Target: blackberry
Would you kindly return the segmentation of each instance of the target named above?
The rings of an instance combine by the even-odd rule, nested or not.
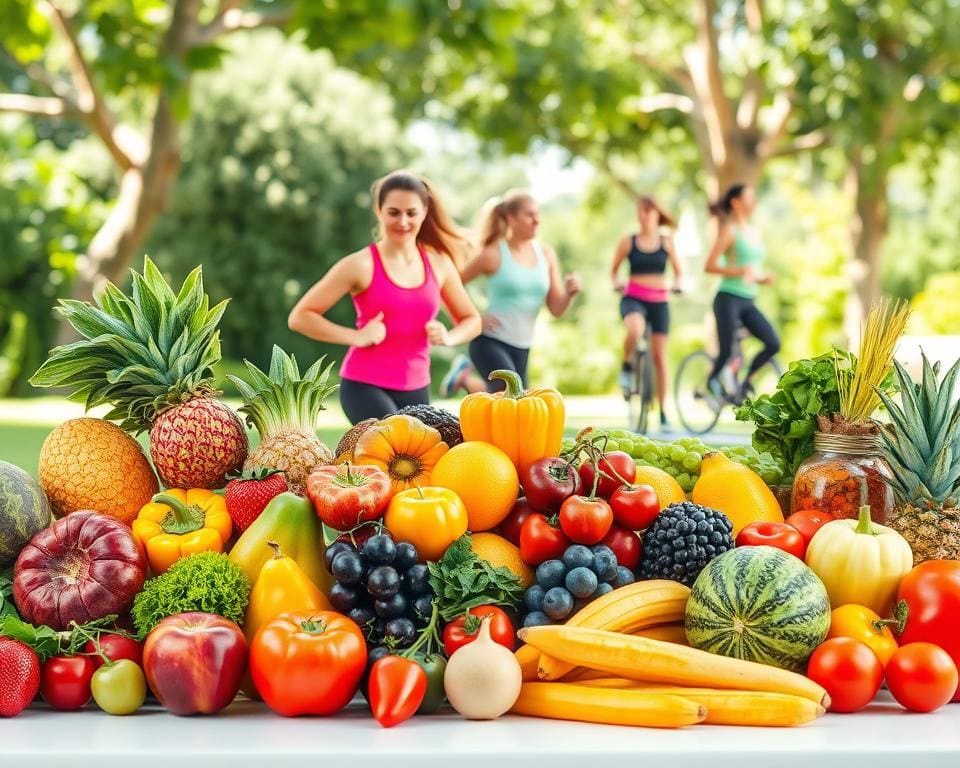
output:
[[[673,580],[691,586],[702,569],[713,559],[724,552],[734,548],[733,527],[728,517],[720,511],[689,502],[673,503],[660,512],[643,536],[643,554],[639,569],[640,577],[644,579],[660,578]]]

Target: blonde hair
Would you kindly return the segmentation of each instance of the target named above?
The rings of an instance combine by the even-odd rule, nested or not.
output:
[[[449,257],[460,271],[465,261],[469,248],[466,237],[449,216],[432,183],[424,177],[406,170],[398,170],[390,173],[374,182],[372,190],[377,212],[381,209],[389,192],[396,190],[400,190],[413,192],[419,196],[426,209],[426,215],[417,235],[417,243]]]
[[[527,202],[534,202],[534,197],[525,189],[513,189],[506,192],[502,198],[493,198],[487,201],[482,210],[482,222],[480,233],[479,247],[484,248],[498,241],[506,236],[508,228],[507,217],[515,215]]]

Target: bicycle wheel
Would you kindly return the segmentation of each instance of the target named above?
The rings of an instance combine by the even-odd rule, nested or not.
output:
[[[646,434],[648,427],[649,412],[652,395],[652,383],[651,360],[644,350],[638,349],[634,353],[633,372],[633,390],[636,394],[637,408],[637,417],[636,424],[630,426],[639,434]]]
[[[700,350],[687,355],[680,363],[675,380],[675,406],[680,422],[686,430],[693,434],[706,434],[717,424],[722,406],[716,407],[712,398],[707,396],[707,381],[713,366],[713,358],[704,351]]]

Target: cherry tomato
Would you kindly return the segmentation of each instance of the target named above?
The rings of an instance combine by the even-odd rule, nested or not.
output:
[[[574,494],[579,493],[581,482],[577,469],[569,462],[558,457],[542,457],[531,464],[522,471],[520,479],[527,500],[531,507],[545,513],[556,514],[564,500]]]
[[[560,559],[571,542],[558,526],[555,518],[548,518],[541,513],[534,512],[527,517],[521,527],[520,542],[519,546],[521,559],[529,565],[538,565],[546,560],[555,559]]]
[[[827,690],[831,700],[830,712],[849,713],[860,710],[873,700],[883,681],[883,667],[873,650],[863,642],[846,637],[840,637],[827,640],[815,649],[808,662],[807,676]]]
[[[624,484],[632,483],[636,476],[636,466],[632,457],[624,451],[613,451],[604,453],[598,463],[601,474],[597,484],[595,495],[605,498],[609,498],[617,488]],[[592,494],[596,470],[595,466],[589,459],[581,464],[579,468],[582,490],[585,495]]]
[[[100,649],[113,661],[124,659],[130,660],[142,668],[143,664],[143,648],[141,643],[132,638],[114,634],[104,634],[99,636]],[[90,654],[96,669],[100,668],[105,662],[101,656],[97,655],[93,641],[88,641],[83,648],[83,653]]]
[[[657,494],[654,488],[648,485],[631,485],[622,485],[614,491],[610,498],[610,504],[615,522],[624,528],[633,531],[645,530],[660,513],[660,506]]]
[[[949,654],[937,645],[925,642],[913,642],[900,647],[891,658],[886,667],[886,676],[888,688],[896,700],[907,709],[918,712],[932,712],[950,701],[958,686],[958,670]]]
[[[788,516],[784,522],[793,527],[801,533],[807,545],[819,529],[823,525],[838,518],[829,513],[816,510],[800,510]]]
[[[529,504],[525,497],[520,497],[514,504],[514,506],[500,525],[501,535],[518,547],[520,546],[520,535],[522,526],[527,517],[535,511]]]
[[[618,564],[627,568],[632,571],[636,571],[643,552],[642,539],[633,531],[622,528],[615,523],[600,543],[609,547],[614,553],[617,558]]]
[[[495,641],[513,652],[514,646],[515,629],[507,614],[500,608],[490,605],[484,605],[469,610],[466,615],[462,615],[446,625],[443,631],[444,652],[448,658],[458,649],[476,639],[481,625],[481,621],[485,616],[490,616],[490,636]]]
[[[75,656],[55,656],[44,662],[41,669],[40,693],[45,701],[54,709],[67,711],[82,709],[91,698],[91,680],[95,667],[91,657],[83,655]]]
[[[562,504],[559,516],[560,526],[564,534],[573,542],[588,545],[596,544],[608,533],[613,523],[613,513],[609,504],[601,498],[592,498],[576,495],[569,498]]]
[[[748,546],[770,546],[786,552],[803,561],[807,545],[807,543],[801,533],[792,526],[785,523],[757,521],[749,524],[742,529],[737,536],[735,543],[737,547]]]

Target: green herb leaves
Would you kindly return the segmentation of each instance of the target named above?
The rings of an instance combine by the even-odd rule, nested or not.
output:
[[[488,562],[477,557],[471,548],[469,534],[462,536],[449,547],[440,561],[428,563],[430,584],[436,597],[441,617],[446,621],[450,621],[463,614],[470,609],[483,605],[500,605],[517,608],[522,598],[523,588],[517,576],[506,568],[493,566]]]

